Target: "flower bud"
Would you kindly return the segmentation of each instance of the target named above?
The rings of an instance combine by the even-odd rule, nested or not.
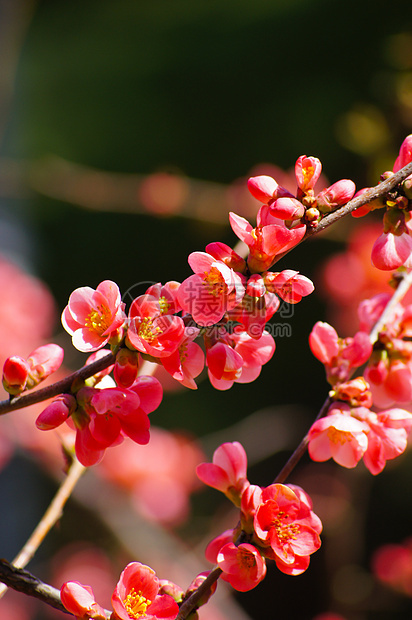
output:
[[[281,197],[276,200],[270,206],[270,214],[275,217],[284,220],[292,220],[292,221],[301,219],[305,213],[305,209],[302,203],[298,200],[294,198],[286,197]]]
[[[323,213],[327,213],[337,207],[346,204],[354,195],[356,187],[353,181],[346,179],[342,179],[320,192],[316,198],[318,209]]]
[[[7,358],[3,367],[3,376],[2,380],[4,388],[10,395],[16,395],[22,392],[25,388],[30,370],[27,362],[19,356],[12,356]]]
[[[303,192],[313,189],[322,171],[322,165],[319,159],[315,157],[303,155],[304,156],[299,157],[295,165],[295,174],[298,186]]]
[[[195,592],[206,579],[210,573],[210,571],[204,571],[197,575],[197,577],[192,581],[187,590],[185,594],[185,599]],[[207,603],[210,598],[214,593],[217,586],[216,580],[197,602],[197,606],[199,607]]]
[[[138,353],[127,348],[121,348],[116,355],[116,362],[114,368],[114,377],[117,384],[120,387],[128,388],[132,385],[136,379],[138,370]]]
[[[43,410],[38,417],[36,421],[36,425],[39,430],[50,430],[56,428],[66,421],[70,415],[74,412],[77,406],[76,398],[70,394],[62,394],[54,399],[52,403]]]
[[[30,389],[37,385],[60,367],[64,356],[64,350],[59,346],[55,344],[42,345],[36,349],[28,356],[27,361],[30,369],[27,387]]]
[[[412,161],[412,134],[409,134],[405,139],[402,144],[400,148],[399,154],[396,160],[393,168],[393,172],[396,172],[408,164]]]

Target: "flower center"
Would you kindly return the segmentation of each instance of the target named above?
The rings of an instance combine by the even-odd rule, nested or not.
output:
[[[87,317],[85,321],[85,325],[90,331],[94,331],[100,335],[106,331],[110,325],[110,310],[105,306],[99,306],[96,310],[92,310]]]
[[[142,339],[148,341],[146,342],[151,342],[156,339],[157,335],[162,332],[159,327],[153,327],[153,320],[149,317],[144,317],[141,321],[138,330],[139,335]]]
[[[332,427],[332,426],[328,428],[327,432],[327,436],[330,441],[335,444],[341,443],[340,444],[342,445],[346,443],[351,437],[351,433],[344,432],[336,429],[336,428]]]
[[[123,602],[126,610],[130,618],[135,619],[145,616],[147,608],[151,603],[151,601],[143,596],[140,591],[137,594],[133,587],[126,597]]]
[[[314,172],[314,167],[312,166],[309,166],[302,168],[302,172],[305,184],[309,181],[310,181],[313,176]]]
[[[223,277],[220,271],[215,267],[211,267],[208,272],[204,272],[203,276],[203,280],[208,288],[208,292],[214,296],[221,296],[224,292],[225,282]]]
[[[164,296],[159,298],[159,304],[161,313],[163,314],[167,313],[171,305],[171,304]]]
[[[296,539],[298,534],[299,534],[300,528],[298,524],[284,522],[289,516],[283,511],[279,511],[278,515],[274,520],[272,526],[275,530],[277,538],[281,544],[285,544],[290,540]]]

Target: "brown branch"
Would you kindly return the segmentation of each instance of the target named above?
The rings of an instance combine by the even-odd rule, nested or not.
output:
[[[52,607],[64,612],[69,613],[62,604],[59,590],[49,585],[44,583],[27,571],[15,567],[4,559],[0,559],[0,581],[15,590],[38,599]]]
[[[407,165],[376,186],[369,189],[354,198],[343,206],[328,214],[321,220],[317,227],[308,229],[299,244],[277,256],[272,266],[280,260],[301,243],[307,239],[323,231],[347,215],[351,213],[360,207],[378,198],[382,198],[410,175],[412,174],[412,162]]]
[[[74,381],[78,379],[84,380],[103,370],[111,365],[115,363],[115,357],[113,353],[108,353],[108,355],[90,364],[84,366],[63,379],[51,385],[30,393],[24,394],[8,400],[0,402],[0,415],[38,403],[70,390]]]
[[[16,591],[20,592],[38,599],[46,604],[67,614],[70,614],[61,602],[60,591],[52,586],[43,582],[29,572],[23,569],[15,567],[5,559],[0,559],[0,581]],[[111,611],[104,610],[107,620],[111,617]]]

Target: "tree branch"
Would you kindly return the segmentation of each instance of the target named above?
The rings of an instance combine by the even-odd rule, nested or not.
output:
[[[47,387],[0,402],[0,415],[38,403],[58,395],[62,393],[70,391],[73,383],[76,379],[84,380],[105,369],[115,363],[115,357],[113,353],[108,353],[108,355],[90,364],[84,366],[63,379]]]

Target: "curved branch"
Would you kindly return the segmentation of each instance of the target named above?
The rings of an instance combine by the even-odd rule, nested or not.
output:
[[[108,353],[108,355],[94,362],[84,366],[79,370],[74,372],[63,379],[47,387],[0,402],[0,415],[38,403],[70,390],[74,381],[78,379],[84,380],[105,369],[116,362],[114,353]]]

